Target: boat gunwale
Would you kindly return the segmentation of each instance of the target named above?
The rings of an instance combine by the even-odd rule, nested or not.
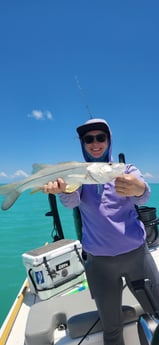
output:
[[[20,309],[23,303],[25,296],[25,294],[29,286],[28,281],[28,279],[26,278],[16,298],[13,303],[9,312],[2,325],[0,329],[0,345],[5,345],[11,331],[14,323],[16,319]]]

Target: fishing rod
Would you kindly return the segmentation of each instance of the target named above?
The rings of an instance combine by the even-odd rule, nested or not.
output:
[[[64,239],[64,235],[60,218],[57,205],[57,201],[56,196],[52,194],[48,194],[48,200],[50,205],[51,211],[48,212],[44,215],[48,216],[52,216],[53,218],[53,224],[52,237],[54,242],[59,240]]]
[[[92,119],[93,119],[93,117],[92,112],[91,112],[87,102],[86,95],[83,89],[80,84],[79,80],[77,76],[75,76],[75,78],[76,84],[79,90],[81,95],[86,109],[89,115],[89,118]]]
[[[125,164],[126,163],[125,158],[125,157],[124,153],[119,153],[118,158],[119,156],[119,163],[124,163]]]

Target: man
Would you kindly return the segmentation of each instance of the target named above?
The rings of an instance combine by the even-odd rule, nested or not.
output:
[[[128,283],[142,279],[149,279],[151,282],[152,292],[156,300],[156,310],[159,310],[159,277],[157,268],[149,251],[146,244],[146,235],[143,223],[139,220],[135,205],[143,205],[149,199],[150,193],[150,189],[147,183],[145,182],[141,173],[135,166],[127,163],[124,175],[104,185],[84,185],[71,194],[67,194],[65,181],[60,178],[55,181],[51,181],[43,187],[44,193],[58,193],[61,201],[66,207],[73,208],[78,206],[80,210],[82,222],[82,243],[83,249],[87,254],[87,259],[85,265],[86,273],[90,290],[98,309],[103,329],[104,339],[104,345],[124,345],[122,318],[121,308],[122,302],[123,276]],[[112,134],[109,126],[104,119],[92,119],[77,128],[83,154],[86,161],[91,162],[112,162]]]

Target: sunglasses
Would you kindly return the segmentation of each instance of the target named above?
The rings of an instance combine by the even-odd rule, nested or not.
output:
[[[96,141],[101,143],[106,141],[107,135],[105,134],[98,134],[96,135],[87,135],[82,138],[83,143],[87,144],[91,144],[92,143],[96,140]]]

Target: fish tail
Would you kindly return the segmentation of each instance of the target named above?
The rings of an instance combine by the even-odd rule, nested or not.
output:
[[[20,193],[15,190],[14,192],[13,190],[13,192],[6,195],[1,207],[2,210],[8,210],[15,202],[20,195],[22,193]]]
[[[20,195],[21,193],[16,190],[16,188],[17,184],[15,183],[7,185],[5,185],[0,187],[0,195],[4,195],[4,200],[1,206],[1,209],[4,210],[8,210],[15,202]]]

